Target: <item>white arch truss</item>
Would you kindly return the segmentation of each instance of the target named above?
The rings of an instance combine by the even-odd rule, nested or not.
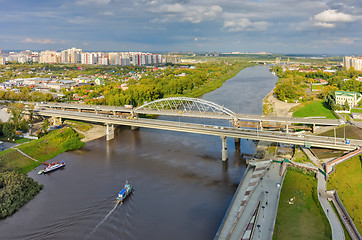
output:
[[[196,98],[182,97],[169,97],[171,98],[166,98],[153,101],[145,104],[136,108],[135,112],[142,110],[151,110],[160,112],[164,110],[178,111],[187,112],[198,112],[201,114],[211,113],[215,115],[227,115],[235,119],[235,113],[228,109],[215,103],[201,99]]]

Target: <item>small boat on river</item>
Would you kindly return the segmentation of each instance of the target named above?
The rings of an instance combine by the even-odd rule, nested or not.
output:
[[[42,163],[47,165],[47,167],[37,172],[39,173],[37,174],[48,173],[63,167],[65,166],[65,162],[63,161],[58,161],[54,162],[49,164],[50,163]]]
[[[127,181],[124,187],[118,194],[116,199],[117,203],[119,203],[123,201],[125,199],[126,199],[129,194],[133,191],[133,187],[132,185],[127,182],[129,181]]]

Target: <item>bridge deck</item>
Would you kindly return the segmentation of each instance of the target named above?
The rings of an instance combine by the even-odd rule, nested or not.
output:
[[[251,130],[242,130],[235,128],[230,128],[206,125],[190,123],[186,123],[153,119],[143,119],[139,118],[135,119],[129,119],[111,115],[108,116],[94,113],[76,112],[72,111],[56,110],[35,110],[34,113],[41,116],[56,117],[107,124],[121,125],[159,129],[202,134],[226,137],[239,138],[276,142],[299,145],[308,145],[316,147],[345,150],[352,150],[357,148],[362,145],[362,141],[356,140],[351,140],[350,144],[346,144],[343,139],[308,135],[300,136],[293,134],[278,132]]]

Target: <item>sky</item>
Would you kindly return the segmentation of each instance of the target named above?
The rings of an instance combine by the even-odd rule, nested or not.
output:
[[[0,0],[0,48],[4,50],[61,50],[75,47],[88,51],[135,51],[166,52],[186,51],[201,52],[267,52],[285,54],[323,54],[362,55],[362,0],[329,1],[325,0],[181,0]]]

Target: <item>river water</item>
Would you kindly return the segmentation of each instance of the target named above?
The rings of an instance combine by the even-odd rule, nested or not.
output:
[[[198,239],[212,239],[217,231],[236,188],[246,168],[244,155],[253,154],[254,148],[254,141],[242,140],[241,153],[235,153],[233,139],[228,139],[229,159],[226,163],[221,161],[221,141],[220,137],[147,129],[132,131],[127,127],[121,127],[113,140],[107,142],[104,137],[87,143],[83,149],[62,154],[52,160],[65,160],[66,164],[65,168],[46,175],[36,175],[38,168],[28,174],[44,186],[43,190],[33,199],[12,216],[0,221],[0,239]],[[267,66],[255,66],[243,70],[233,78],[224,83],[222,87],[205,95],[201,98],[223,105],[234,111],[250,114],[262,114],[262,98],[273,88],[277,79],[268,70]],[[116,195],[127,180],[135,186],[135,190],[124,203],[116,206],[114,202]]]

